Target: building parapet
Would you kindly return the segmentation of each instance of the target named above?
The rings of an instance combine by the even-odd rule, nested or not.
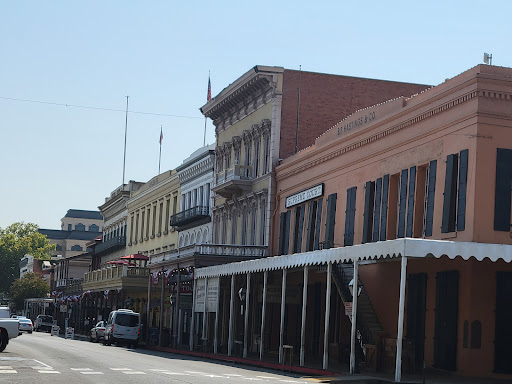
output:
[[[124,277],[133,278],[146,278],[149,274],[149,269],[144,267],[130,267],[126,265],[109,267],[108,267],[93,271],[85,274],[83,282],[86,283],[119,279]]]

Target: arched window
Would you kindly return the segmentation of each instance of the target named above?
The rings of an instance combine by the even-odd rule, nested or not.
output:
[[[75,230],[78,231],[85,231],[85,225],[81,223],[79,223],[75,225]]]
[[[100,231],[99,230],[99,227],[97,225],[93,224],[89,226],[89,231],[96,232]]]
[[[83,249],[80,245],[76,244],[77,245],[73,245],[71,248],[71,251],[82,251]]]
[[[62,251],[62,246],[58,244],[56,246],[56,251]]]
[[[208,230],[205,230],[203,236],[203,244],[207,244],[208,242],[208,237],[207,239],[208,234]]]
[[[191,235],[190,243],[191,245],[195,243],[195,236],[196,235],[192,234]]]

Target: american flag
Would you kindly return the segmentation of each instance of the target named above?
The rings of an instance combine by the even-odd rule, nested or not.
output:
[[[211,86],[210,77],[209,75],[208,84],[207,99],[207,103],[208,102],[212,100],[211,93]]]

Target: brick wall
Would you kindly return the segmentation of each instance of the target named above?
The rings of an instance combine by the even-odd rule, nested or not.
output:
[[[426,89],[428,85],[415,84],[360,78],[291,70],[285,70],[284,73],[281,126],[280,158],[287,158],[295,153],[297,117],[297,110],[299,75],[301,84],[298,139],[298,151],[313,144],[316,138],[346,117],[358,110],[367,107],[401,96],[410,96]]]

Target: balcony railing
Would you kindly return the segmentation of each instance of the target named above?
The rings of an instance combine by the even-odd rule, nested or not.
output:
[[[215,182],[216,186],[230,181],[237,180],[252,180],[252,166],[248,165],[235,165],[230,168],[223,170],[215,175]]]
[[[114,266],[100,269],[95,271],[89,272],[84,275],[83,283],[89,283],[93,282],[113,280],[125,277],[134,278],[146,278],[149,274],[149,269],[142,267],[130,267],[126,265],[119,266]]]
[[[70,288],[74,286],[81,285],[83,280],[84,279],[57,279],[56,282],[55,287],[58,288]]]
[[[96,254],[101,253],[103,253],[107,251],[112,251],[116,249],[121,248],[126,246],[126,237],[124,236],[117,236],[101,243],[97,244],[95,248],[95,252]]]
[[[209,211],[209,207],[205,206],[198,206],[191,208],[171,216],[170,225],[173,226],[181,226],[195,221],[203,218],[210,217]]]
[[[223,244],[219,245],[211,244],[201,244],[200,247],[200,253],[204,255],[234,256],[245,257],[269,257],[269,251],[267,246],[245,245],[229,245]]]

